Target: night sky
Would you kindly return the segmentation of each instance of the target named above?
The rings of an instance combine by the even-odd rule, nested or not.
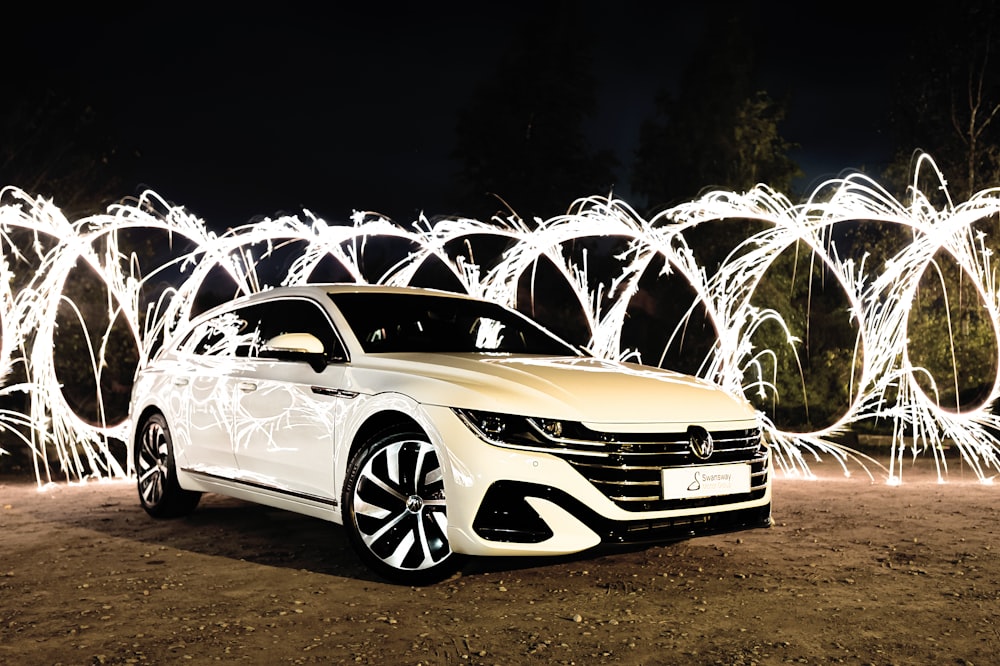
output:
[[[24,77],[71,83],[95,101],[115,133],[118,147],[132,156],[124,197],[149,188],[220,227],[305,208],[331,221],[345,221],[353,209],[379,211],[403,223],[419,215],[458,215],[446,186],[459,165],[452,160],[455,120],[480,79],[489,75],[517,27],[531,13],[533,3],[424,3],[301,5],[283,2],[280,7],[188,10],[176,2],[117,8],[32,9],[6,22],[2,48],[7,68],[6,95],[12,95]],[[803,147],[792,155],[807,173],[803,186],[848,169],[879,167],[889,157],[885,121],[892,62],[905,35],[897,15],[876,13],[860,3],[790,11],[784,3],[758,3],[757,19],[746,26],[756,36],[767,70],[766,88],[773,97],[793,93],[784,136]],[[615,194],[629,200],[627,178],[642,120],[651,115],[656,90],[677,80],[691,48],[725,15],[713,3],[678,10],[672,3],[576,2],[592,30],[601,108],[588,127],[593,148],[612,148],[623,165]]]

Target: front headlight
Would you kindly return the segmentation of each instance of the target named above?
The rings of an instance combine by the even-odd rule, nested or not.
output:
[[[548,442],[544,432],[532,426],[530,419],[521,416],[474,410],[464,410],[456,409],[455,413],[481,438],[491,443],[534,447],[543,446]]]
[[[601,447],[607,443],[607,439],[577,422],[506,414],[476,410],[454,409],[455,413],[481,438],[492,444],[537,449],[550,449],[577,448],[581,446]]]

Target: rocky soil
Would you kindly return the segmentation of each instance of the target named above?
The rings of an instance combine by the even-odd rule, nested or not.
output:
[[[831,462],[815,465],[818,480],[775,479],[775,527],[654,547],[555,560],[478,559],[449,581],[425,588],[399,587],[372,577],[355,559],[339,526],[218,496],[206,496],[193,516],[173,521],[153,521],[138,506],[133,485],[124,482],[53,486],[40,491],[32,478],[0,477],[0,664],[324,663],[399,664],[995,664],[1000,641],[999,488],[980,484],[967,468],[953,460],[948,483],[938,484],[931,460],[920,459],[904,470],[904,483],[896,488],[859,472],[846,479]]]

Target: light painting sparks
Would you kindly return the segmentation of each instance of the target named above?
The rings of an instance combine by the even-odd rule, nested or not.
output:
[[[999,393],[995,375],[986,400],[966,411],[944,410],[926,389],[926,372],[909,357],[909,318],[920,280],[944,253],[969,278],[998,338],[1000,316],[991,254],[972,223],[1000,214],[1000,190],[986,190],[963,203],[935,208],[916,186],[921,169],[939,173],[926,156],[918,163],[908,204],[899,203],[874,181],[857,174],[825,183],[800,205],[763,185],[743,194],[718,190],[644,220],[623,200],[596,197],[576,202],[570,214],[528,225],[520,218],[419,220],[407,229],[371,213],[356,213],[351,225],[332,225],[310,214],[260,220],[217,235],[182,208],[168,204],[152,191],[109,208],[108,212],[70,223],[53,203],[8,186],[0,195],[0,371],[6,379],[0,397],[23,401],[27,409],[0,409],[0,429],[31,452],[37,481],[129,478],[135,471],[114,452],[127,429],[121,414],[109,413],[105,392],[115,385],[107,376],[115,338],[126,330],[140,365],[182,321],[199,310],[201,301],[223,275],[234,286],[228,297],[277,285],[329,280],[427,286],[429,266],[445,273],[451,286],[510,306],[541,288],[535,277],[542,262],[555,269],[589,330],[589,348],[599,356],[636,360],[637,350],[623,348],[622,331],[643,277],[653,271],[682,277],[717,334],[697,373],[734,393],[770,396],[777,401],[773,350],[754,348],[753,335],[763,326],[778,326],[790,346],[801,344],[780,314],[752,300],[765,275],[782,253],[802,246],[833,278],[849,304],[843,315],[857,330],[849,403],[833,423],[808,432],[786,431],[762,413],[777,465],[790,477],[812,478],[809,461],[831,456],[848,475],[848,462],[857,462],[873,480],[880,473],[890,486],[901,482],[905,456],[932,455],[941,481],[947,477],[945,446],[952,446],[983,483],[990,483],[998,468],[998,419],[989,409]],[[94,375],[95,416],[83,419],[69,402],[59,378],[56,313],[62,308],[88,333],[81,355]],[[836,231],[844,224],[858,219],[906,229],[912,241],[879,267],[842,255]],[[765,228],[744,239],[716,268],[700,265],[684,234],[698,225],[732,219],[759,221]],[[853,426],[875,421],[893,424],[889,468],[835,440]],[[68,295],[82,266],[104,286],[107,309],[96,328],[90,312]],[[623,243],[611,268],[597,276],[576,246],[608,237]],[[658,332],[665,344],[683,337],[687,321]],[[504,249],[491,255],[474,249],[483,238]],[[398,257],[386,259],[385,244],[404,245]],[[135,238],[156,237],[141,253]]]

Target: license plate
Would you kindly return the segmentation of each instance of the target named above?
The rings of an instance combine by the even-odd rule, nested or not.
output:
[[[711,496],[746,493],[750,491],[751,483],[750,465],[739,463],[718,465],[662,469],[663,499],[679,499],[698,498]]]

